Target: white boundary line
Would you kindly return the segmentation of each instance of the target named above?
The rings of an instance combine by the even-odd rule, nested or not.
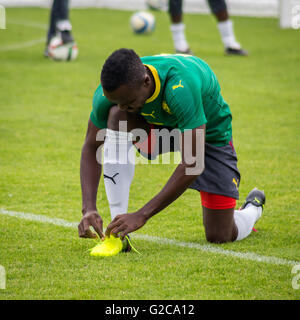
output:
[[[13,44],[1,47],[0,48],[0,52],[15,50],[17,50],[34,46],[35,45],[41,43],[46,43],[46,37],[42,37],[44,38],[41,38],[29,41],[26,42]]]
[[[260,262],[277,265],[285,265],[290,266],[299,265],[300,261],[296,261],[290,260],[269,256],[265,256],[259,255],[255,253],[249,252],[238,252],[230,250],[225,250],[216,246],[210,245],[201,245],[196,243],[190,242],[183,242],[171,239],[157,237],[139,234],[135,234],[132,238],[153,242],[162,245],[161,244],[200,250],[206,252],[215,253],[251,261]],[[77,229],[78,222],[71,222],[61,219],[48,217],[44,215],[40,215],[29,213],[10,211],[0,207],[0,214],[25,220],[32,221],[70,228]]]
[[[45,24],[31,21],[21,21],[9,19],[7,19],[6,22],[8,24],[14,24],[23,26],[28,27],[36,28],[44,30],[47,30],[48,28],[49,27]]]
[[[0,47],[0,52],[15,50],[17,50],[30,47],[40,43],[46,43],[46,33],[43,38],[35,39],[30,41],[19,43],[12,44],[5,46]],[[47,30],[47,25],[46,25],[39,23],[31,22],[27,22],[11,20],[7,20],[5,24],[9,24],[9,23],[27,27],[38,28],[38,29]]]

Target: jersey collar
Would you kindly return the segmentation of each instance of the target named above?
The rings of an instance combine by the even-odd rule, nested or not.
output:
[[[149,103],[155,100],[159,94],[160,92],[161,87],[161,83],[156,68],[151,65],[145,64],[145,66],[147,66],[151,72],[153,76],[155,83],[155,90],[152,96],[147,99],[145,103]]]

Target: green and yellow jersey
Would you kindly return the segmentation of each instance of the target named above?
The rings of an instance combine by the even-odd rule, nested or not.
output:
[[[231,125],[232,117],[228,104],[224,100],[220,92],[220,86],[215,75],[206,62],[194,56],[171,54],[169,55],[160,55],[144,57],[141,58],[142,62],[149,68],[155,81],[155,90],[153,94],[146,102],[139,113],[143,116],[148,123],[174,128],[177,128],[182,131],[196,128],[206,123],[206,142],[218,146],[223,146],[229,143],[232,135],[232,129]],[[113,104],[104,96],[102,87],[100,84],[94,95],[93,102],[93,109],[90,116],[92,123],[99,128],[106,128],[109,110]]]

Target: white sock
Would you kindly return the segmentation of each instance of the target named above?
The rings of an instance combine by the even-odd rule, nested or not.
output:
[[[185,29],[185,24],[181,22],[182,23],[171,24],[170,28],[171,30],[174,44],[175,50],[184,52],[188,50],[189,48],[189,46],[186,40],[184,31]]]
[[[135,149],[132,143],[132,135],[131,133],[115,131],[107,129],[104,145],[104,150],[103,169],[105,189],[110,209],[111,217],[112,221],[116,215],[127,213],[128,208],[129,194],[130,186],[134,175],[135,163]]]
[[[238,235],[236,241],[237,241],[241,240],[247,237],[251,232],[253,227],[257,220],[261,217],[262,213],[262,207],[257,207],[251,204],[248,204],[245,209],[241,210],[235,210],[234,215],[235,224],[236,224],[238,231]]]
[[[237,42],[234,33],[233,26],[233,22],[229,19],[225,21],[223,21],[218,23],[218,27],[222,40],[223,43],[225,47],[226,48],[241,49],[241,45]]]
[[[59,31],[70,31],[72,30],[72,26],[69,20],[59,20],[61,21],[57,21],[56,26]]]

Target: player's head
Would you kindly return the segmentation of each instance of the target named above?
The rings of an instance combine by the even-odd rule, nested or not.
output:
[[[151,79],[148,74],[145,67],[137,54],[133,50],[127,49],[119,49],[112,53],[105,62],[101,72],[101,82],[104,94],[109,100],[115,103],[123,110],[135,113],[141,108],[149,97],[149,92],[151,84]]]

